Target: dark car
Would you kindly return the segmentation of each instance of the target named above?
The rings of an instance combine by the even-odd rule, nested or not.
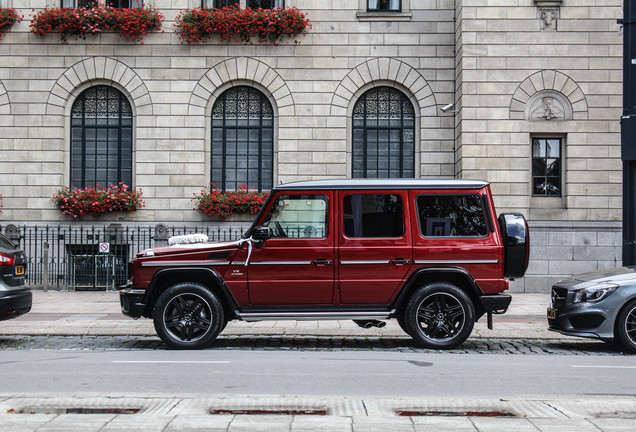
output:
[[[578,275],[560,281],[552,287],[550,306],[547,311],[549,324],[549,329],[567,335],[599,339],[609,342],[618,341],[629,351],[636,352],[636,267],[620,267],[611,269]]]
[[[32,294],[26,283],[25,277],[27,264],[24,252],[7,237],[0,233],[0,321],[17,317],[30,311],[32,304]]]

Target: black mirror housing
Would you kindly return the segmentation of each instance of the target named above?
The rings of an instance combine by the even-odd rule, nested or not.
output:
[[[271,230],[269,227],[265,226],[257,226],[252,233],[252,238],[257,241],[264,241],[270,239],[272,236]]]

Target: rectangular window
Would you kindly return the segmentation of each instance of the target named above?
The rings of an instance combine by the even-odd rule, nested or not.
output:
[[[285,0],[247,0],[247,7],[254,9],[262,8],[264,9],[281,8],[285,8]]]
[[[488,233],[482,199],[478,194],[444,195],[423,194],[416,197],[416,202],[421,234],[426,237],[484,237]]]
[[[344,235],[350,238],[369,238],[388,237],[399,238],[404,235],[404,222],[402,196],[396,195],[385,195],[361,194],[359,195],[349,195],[345,196],[343,201],[344,223]]]
[[[240,0],[202,0],[202,8],[221,8],[231,6],[240,6]]]
[[[142,8],[143,6],[143,0],[106,0],[105,3],[109,6],[111,6],[115,8]]]
[[[367,7],[368,12],[401,12],[401,0],[368,0]]]
[[[327,234],[328,198],[323,195],[280,195],[273,206],[266,220],[264,225],[270,227],[273,238],[325,238]]]
[[[61,0],[61,7],[64,8],[83,8],[90,7],[96,5],[97,1],[98,0]]]
[[[532,192],[533,196],[562,197],[562,152],[561,148],[562,142],[562,138],[532,138]]]

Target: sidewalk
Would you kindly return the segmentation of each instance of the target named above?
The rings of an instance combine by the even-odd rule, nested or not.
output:
[[[46,292],[35,290],[33,294],[33,307],[31,312],[18,318],[5,321],[0,324],[0,335],[85,335],[152,336],[156,335],[152,320],[148,319],[132,320],[121,313],[118,292],[68,292],[50,291]],[[546,309],[549,301],[549,294],[531,294],[513,293],[512,304],[506,314],[494,316],[494,330],[488,330],[485,315],[475,326],[471,338],[549,339],[562,338],[560,334],[547,331]],[[232,320],[222,334],[229,335],[286,335],[388,337],[394,336],[403,337],[404,334],[395,320],[388,320],[385,328],[362,329],[352,322],[348,321],[266,321],[251,323]]]

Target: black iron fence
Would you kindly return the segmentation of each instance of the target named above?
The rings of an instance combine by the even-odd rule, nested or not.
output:
[[[27,280],[32,287],[61,290],[113,290],[127,281],[127,262],[139,252],[150,247],[166,245],[169,237],[173,236],[198,233],[206,234],[210,241],[227,241],[240,239],[246,226],[224,224],[205,226],[166,226],[161,224],[152,226],[123,226],[116,224],[110,225],[26,225],[22,226],[8,225],[3,230],[14,242],[18,243],[28,257]]]

